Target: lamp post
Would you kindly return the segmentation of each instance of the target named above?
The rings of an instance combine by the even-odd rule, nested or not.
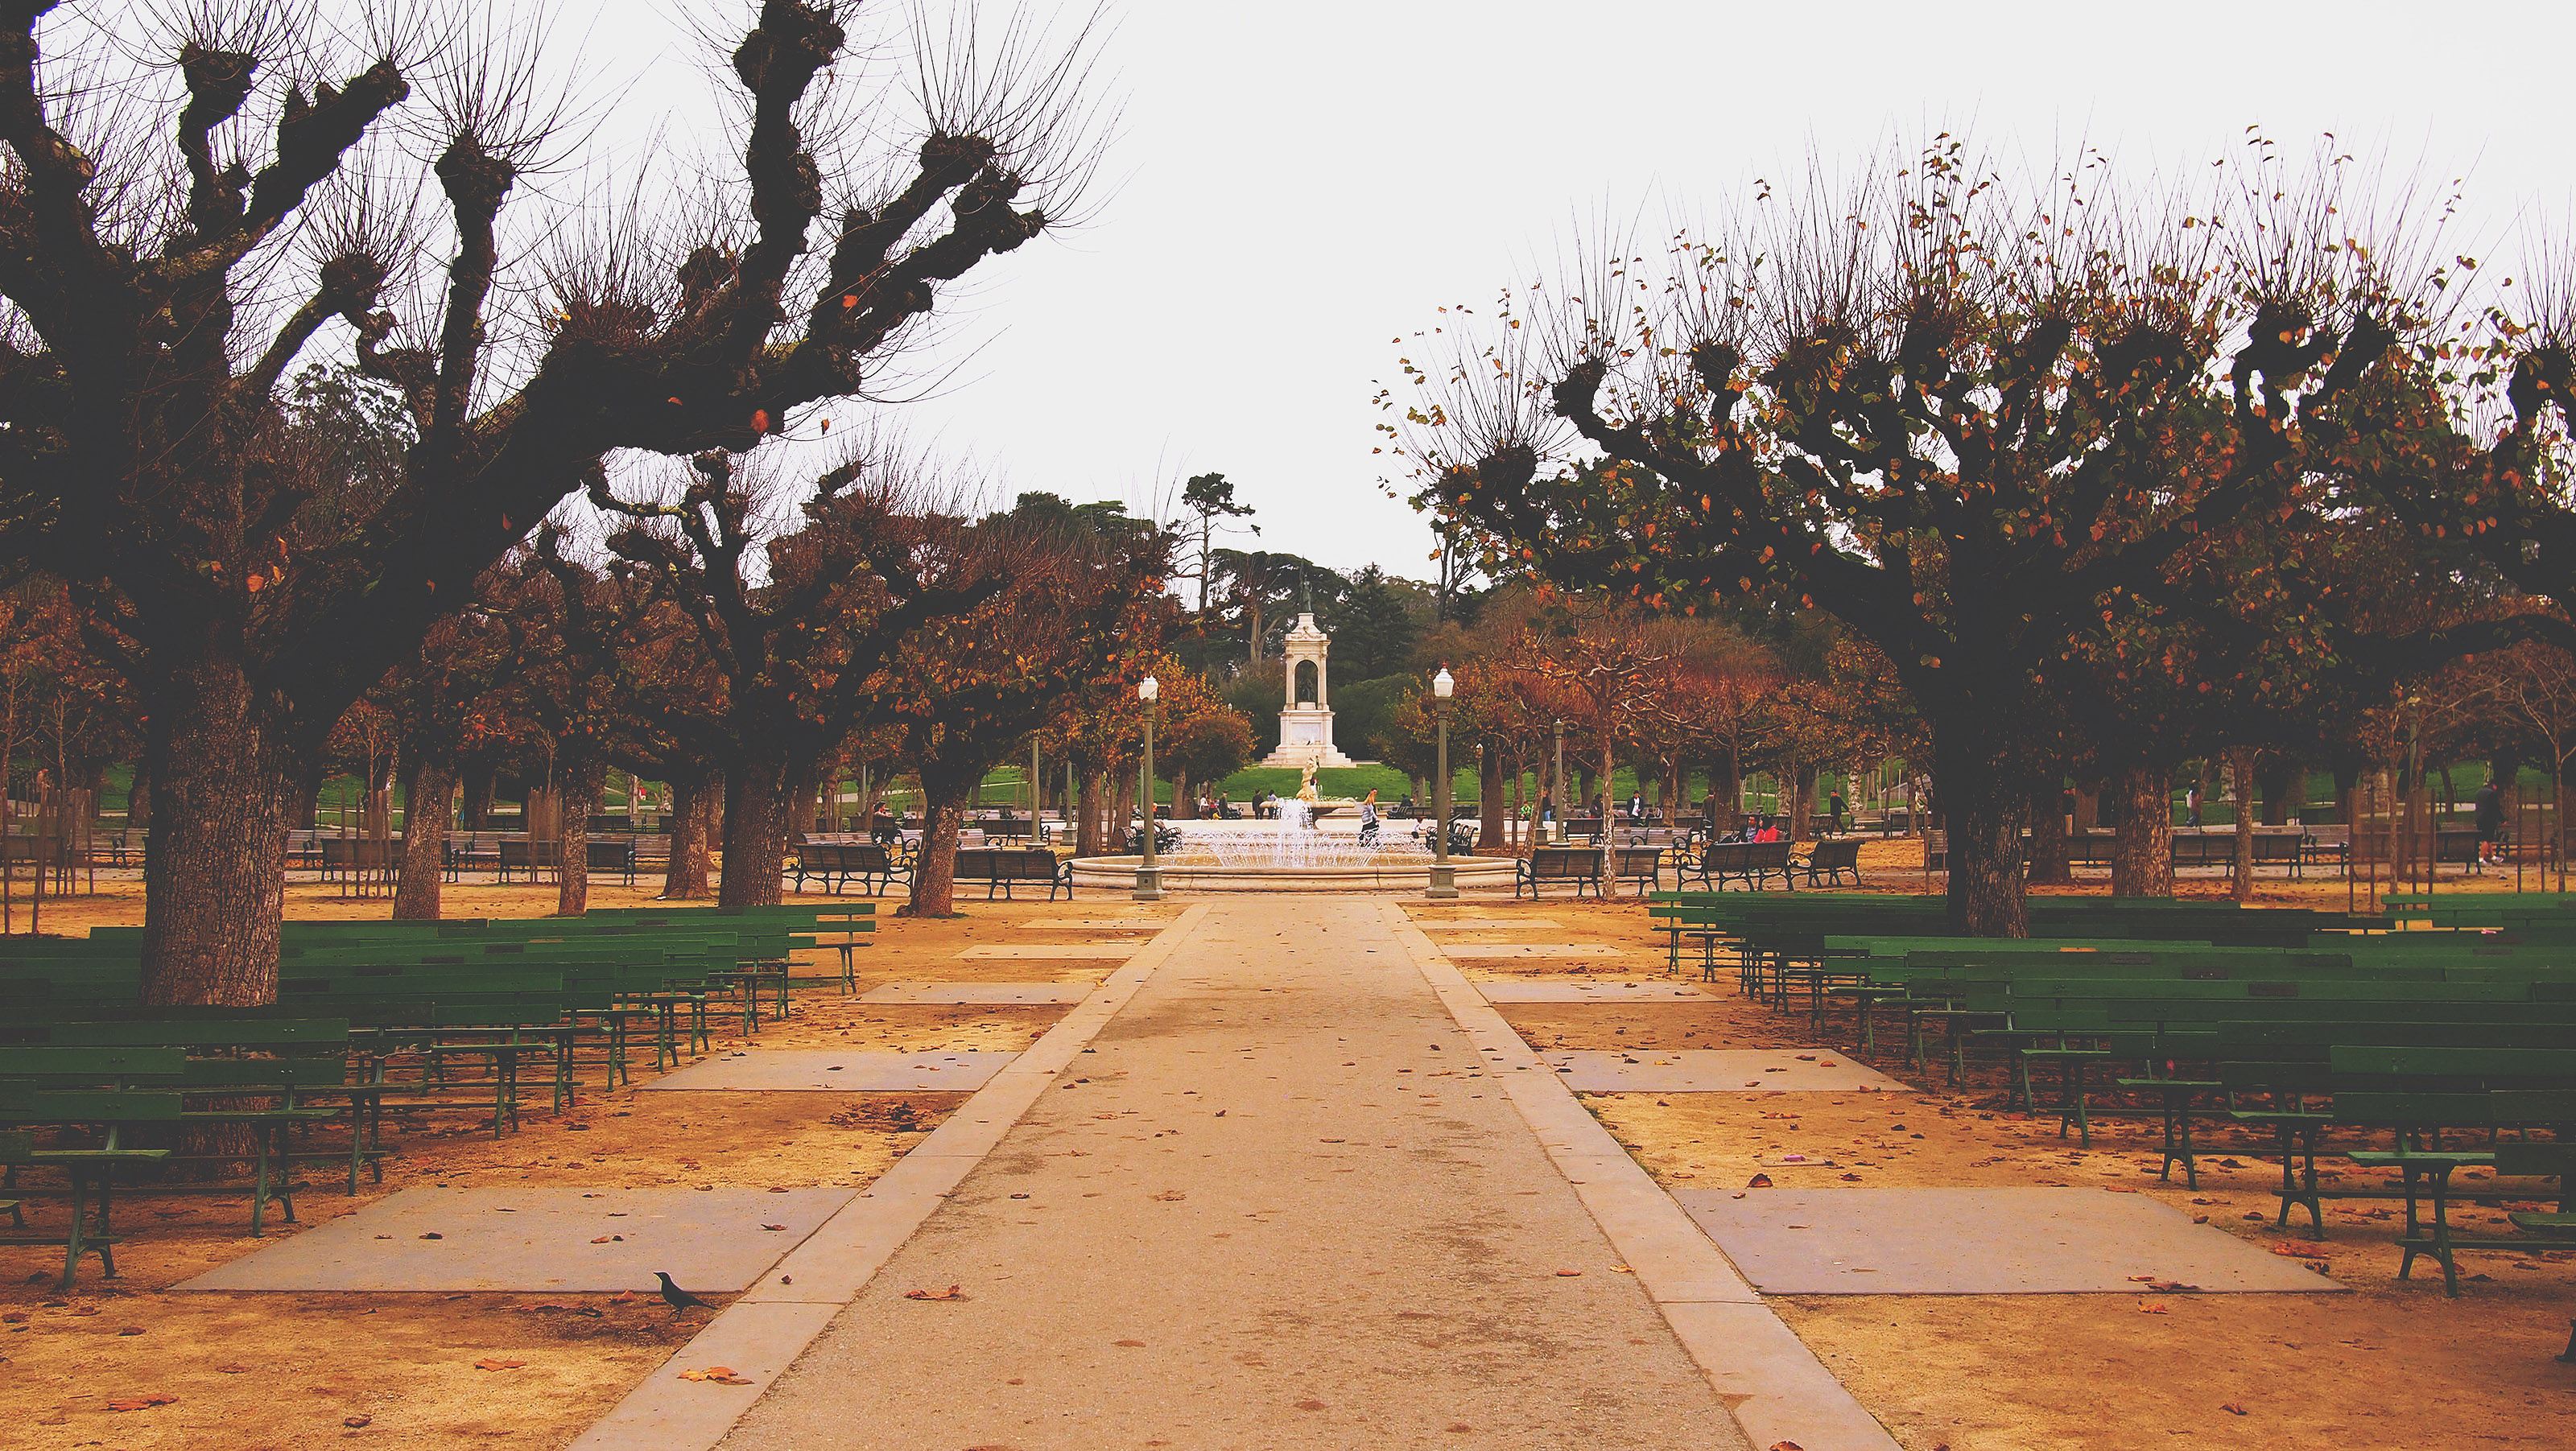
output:
[[[1563,749],[1565,723],[1561,718],[1553,721],[1554,757],[1552,803],[1555,820],[1553,833],[1555,840],[1561,842],[1566,839],[1565,823],[1568,813],[1567,786],[1564,772]]]
[[[1158,680],[1150,674],[1139,683],[1137,694],[1146,707],[1143,753],[1140,768],[1140,800],[1143,817],[1143,849],[1133,897],[1139,901],[1159,901],[1163,898],[1160,869],[1157,863],[1154,803],[1153,734],[1157,716]]]
[[[1450,805],[1452,782],[1447,759],[1447,734],[1455,681],[1444,665],[1432,682],[1437,731],[1437,783],[1435,788],[1434,857],[1427,896],[1434,899],[1455,899],[1458,894],[1448,853]]]

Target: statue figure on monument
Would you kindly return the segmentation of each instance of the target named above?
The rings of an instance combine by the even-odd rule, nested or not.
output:
[[[1310,760],[1302,766],[1300,787],[1297,794],[1297,800],[1309,804],[1314,804],[1320,801],[1317,789],[1316,781],[1318,767],[1316,762]]]

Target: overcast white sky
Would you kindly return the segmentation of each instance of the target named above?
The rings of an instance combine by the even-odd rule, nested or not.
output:
[[[2576,31],[2566,4],[2092,3],[1748,5],[1617,0],[1549,4],[1315,0],[1294,6],[1111,0],[1106,64],[1125,106],[1093,223],[979,268],[972,321],[958,340],[982,345],[947,394],[908,406],[915,431],[998,469],[1008,486],[1169,508],[1188,474],[1220,470],[1259,511],[1263,546],[1425,578],[1430,536],[1410,509],[1382,494],[1370,397],[1400,351],[1390,340],[1430,321],[1438,303],[1488,300],[1587,218],[1709,210],[1753,176],[1800,172],[1811,148],[1832,159],[1949,129],[2042,158],[2081,139],[2136,167],[2218,155],[2255,123],[2288,147],[2326,130],[2440,178],[2468,175],[2467,231],[2491,248],[2518,217],[2567,218],[2571,193],[2558,72]],[[706,89],[691,30],[722,10],[676,0],[609,0],[591,54],[643,78],[613,129],[626,131],[642,97],[686,97]]]

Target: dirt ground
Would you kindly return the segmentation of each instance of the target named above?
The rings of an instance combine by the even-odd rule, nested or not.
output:
[[[340,1442],[410,1448],[481,1443],[557,1448],[579,1434],[706,1321],[707,1311],[675,1319],[646,1282],[635,1295],[203,1293],[169,1287],[301,1227],[273,1225],[268,1241],[249,1238],[247,1194],[221,1185],[118,1194],[118,1279],[104,1281],[89,1258],[71,1295],[58,1295],[60,1248],[0,1248],[0,1423],[24,1427],[5,1442],[31,1448],[281,1448]],[[542,1096],[526,1107],[521,1132],[494,1139],[487,1116],[455,1115],[387,1132],[396,1153],[354,1199],[326,1167],[310,1168],[296,1206],[305,1225],[346,1214],[407,1185],[864,1187],[964,1100],[957,1094],[850,1095],[598,1092],[597,1070],[576,1105],[558,1116]],[[867,1005],[825,987],[797,991],[793,1016],[743,1040],[738,1021],[717,1024],[716,1052],[832,1045],[907,1051],[1026,1048],[1064,1013],[1064,1007]],[[1128,904],[976,902],[958,920],[923,922],[885,916],[856,959],[860,989],[895,980],[1097,982],[1110,961],[959,961],[957,952],[976,943],[1093,940],[1081,932],[1030,933],[1013,925],[1034,915],[1102,917],[1134,909]],[[140,883],[101,881],[98,896],[47,900],[42,923],[50,934],[141,920]],[[447,916],[534,916],[552,910],[552,887],[449,885]],[[345,901],[300,884],[289,892],[291,918],[382,917],[386,901]],[[644,904],[656,887],[593,889],[594,905]],[[60,1196],[37,1196],[30,1221],[40,1232],[61,1222]]]
[[[1920,1090],[1915,1094],[1585,1094],[1585,1103],[1666,1186],[1757,1193],[1754,1175],[1796,1190],[1915,1186],[2089,1185],[2150,1195],[2243,1239],[2326,1269],[2350,1293],[1778,1297],[1771,1305],[1911,1451],[2004,1451],[2008,1448],[2286,1447],[2419,1448],[2481,1442],[2576,1446],[2576,1366],[2558,1362],[2576,1312],[2576,1255],[2461,1252],[2462,1296],[2444,1298],[2437,1266],[2419,1262],[2413,1281],[2396,1280],[2401,1200],[2328,1200],[2324,1243],[2273,1228],[2279,1165],[2250,1134],[2211,1132],[2198,1190],[2158,1180],[2160,1134],[2152,1122],[2097,1119],[2088,1151],[2050,1115],[2032,1119],[2013,1110],[2000,1072],[1988,1067],[1953,1089],[1938,1058],[1921,1074],[1905,1063],[1902,1027],[1880,1033],[1874,1054],[1849,1053],[1857,1034],[1850,1013],[1830,1014],[1819,1038],[1804,1011],[1781,1015],[1737,997],[1730,977],[1710,1004],[1508,1005],[1503,1014],[1536,1048],[1788,1048],[1866,1062]],[[1436,933],[1439,942],[1603,942],[1626,950],[1619,960],[1470,960],[1461,969],[1476,980],[1582,975],[1620,981],[1661,977],[1666,947],[1635,902],[1574,903],[1557,896],[1540,903],[1479,900],[1415,917],[1547,918],[1555,928]],[[2469,1226],[2502,1234],[2505,1208],[2555,1206],[2521,1197],[2460,1212]],[[2345,1160],[2319,1160],[2330,1184],[2353,1187],[2378,1181]]]

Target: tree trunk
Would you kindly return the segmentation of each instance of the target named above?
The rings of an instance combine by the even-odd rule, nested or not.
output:
[[[2171,861],[2171,777],[2167,770],[2134,765],[2116,778],[2112,788],[2118,792],[2119,811],[2113,850],[2113,896],[2118,897],[2169,898],[2174,895]]]
[[[467,831],[488,830],[496,785],[496,770],[489,762],[469,760],[461,764],[460,773],[463,791],[462,826]]]
[[[705,805],[713,783],[707,778],[676,774],[671,782],[670,853],[662,898],[677,900],[702,898],[707,894],[709,870]]]
[[[2253,774],[2256,748],[2242,745],[2228,748],[2228,764],[2235,796],[2234,811],[2232,897],[2239,903],[2250,902],[2253,892]]]
[[[911,900],[897,915],[932,918],[956,917],[954,905],[955,862],[963,809],[982,773],[978,770],[971,777],[945,772],[934,764],[925,764],[921,775],[924,797],[923,836],[911,882]]]
[[[1483,763],[1480,773],[1480,832],[1476,847],[1477,852],[1501,853],[1509,848],[1505,837],[1500,750],[1489,745],[1483,756]]]
[[[2028,881],[2034,883],[2065,884],[2072,882],[2067,819],[2064,810],[2064,788],[2052,778],[2045,781],[2033,792],[2031,800],[2032,826]]]
[[[1075,831],[1076,855],[1086,857],[1104,855],[1102,823],[1106,776],[1104,772],[1095,772],[1082,778],[1078,804],[1079,821]]]
[[[127,809],[127,823],[129,828],[148,827],[151,823],[151,808],[150,773],[147,760],[137,760],[130,781]]]
[[[441,916],[441,894],[445,864],[445,837],[451,828],[455,765],[451,759],[423,754],[416,756],[412,782],[407,791],[402,863],[392,915],[396,920],[435,920]]]
[[[1610,731],[1605,730],[1600,744],[1599,755],[1599,787],[1604,827],[1604,840],[1608,840],[1609,826],[1613,815],[1612,808],[1616,788],[1615,775],[1614,736]]]
[[[141,1002],[154,1006],[261,1006],[277,1001],[284,847],[296,786],[311,765],[281,741],[238,660],[181,656],[174,642],[156,648],[149,693],[147,768],[158,792],[158,817],[146,863]]]
[[[1935,732],[1935,787],[1947,832],[1946,859],[1948,915],[1955,931],[1969,937],[2023,938],[2028,936],[2022,833],[2029,820],[2030,784],[2027,776],[2012,770],[2000,747],[1979,738],[1945,741]]]
[[[1176,766],[1172,773],[1172,817],[1177,820],[1198,820],[1197,804],[1190,790],[1189,774],[1186,768]]]
[[[560,788],[561,820],[558,847],[558,899],[556,916],[573,917],[586,915],[588,900],[588,865],[589,821],[599,808],[609,770],[605,761],[578,755],[559,762],[557,776]]]
[[[821,771],[819,762],[809,759],[792,766],[786,777],[784,840],[800,839],[815,832],[820,807],[818,793]]]
[[[788,771],[783,756],[753,750],[728,763],[722,828],[723,868],[718,888],[718,903],[725,906],[777,905],[782,899],[782,875],[787,827]]]
[[[298,771],[292,782],[288,827],[310,830],[317,827],[324,768],[316,762]]]
[[[2269,826],[2286,825],[2293,806],[2304,808],[2306,774],[2303,762],[2276,751],[2263,752],[2255,770],[2255,780],[2262,797],[2262,824]]]

